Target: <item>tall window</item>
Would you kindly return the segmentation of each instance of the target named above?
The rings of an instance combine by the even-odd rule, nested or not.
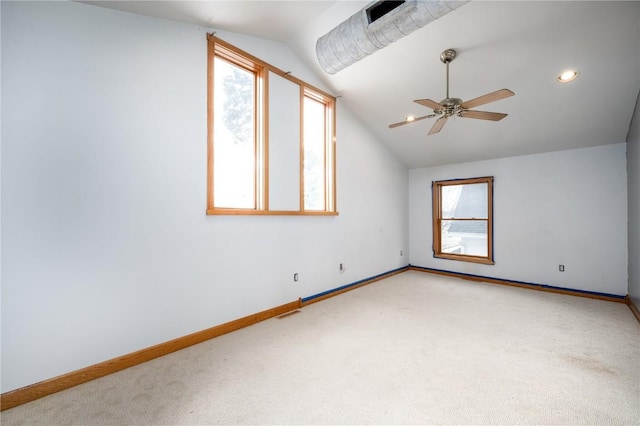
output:
[[[433,204],[433,244],[434,256],[440,258],[488,264],[494,264],[492,235],[493,221],[492,193],[493,189],[493,177],[482,177],[478,178],[438,181],[433,182],[432,186]]]
[[[261,70],[254,67],[250,68],[236,62],[220,52],[214,59],[214,79],[213,83],[214,103],[213,125],[214,133],[213,158],[214,207],[256,209],[256,144],[257,88]]]
[[[303,154],[304,162],[303,175],[304,189],[303,206],[304,210],[317,211],[326,210],[330,201],[326,197],[331,184],[329,180],[330,170],[326,167],[330,160],[331,151],[326,148],[331,146],[330,137],[331,108],[329,100],[309,90],[305,90],[303,108]]]
[[[328,94],[256,58],[209,34],[208,107],[208,185],[207,214],[306,214],[310,215],[337,214],[335,202],[335,98]]]

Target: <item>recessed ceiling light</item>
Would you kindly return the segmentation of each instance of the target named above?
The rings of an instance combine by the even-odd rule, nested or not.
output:
[[[558,82],[565,83],[569,82],[575,79],[578,75],[578,71],[573,70],[569,70],[560,74],[557,79]]]

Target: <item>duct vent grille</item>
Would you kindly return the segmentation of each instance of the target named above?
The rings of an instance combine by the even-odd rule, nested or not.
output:
[[[366,14],[369,25],[370,24],[381,18],[404,3],[406,1],[379,1],[370,7],[366,9]]]

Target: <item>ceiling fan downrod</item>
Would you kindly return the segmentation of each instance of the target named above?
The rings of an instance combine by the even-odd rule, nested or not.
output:
[[[446,97],[448,100],[449,96],[449,62],[446,62]]]
[[[440,57],[441,61],[446,65],[446,98],[439,103],[445,108],[441,110],[435,112],[447,118],[456,115],[460,115],[462,108],[461,109],[462,100],[457,98],[450,98],[449,95],[450,78],[449,69],[449,64],[457,57],[457,52],[453,49],[447,49],[441,53]]]
[[[453,61],[456,57],[457,52],[453,49],[447,49],[441,53],[440,58],[442,62],[446,64],[446,99],[449,99],[449,63]]]

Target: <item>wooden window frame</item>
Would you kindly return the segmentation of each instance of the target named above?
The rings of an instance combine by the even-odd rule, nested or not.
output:
[[[494,178],[490,176],[476,178],[435,181],[432,182],[433,236],[433,256],[437,258],[493,265],[495,264],[493,256],[493,186]],[[487,256],[481,256],[450,253],[442,252],[442,247],[441,222],[444,220],[485,220],[487,223]],[[479,184],[484,183],[488,185],[487,218],[446,218],[442,216],[442,188],[446,186],[459,185]]]
[[[301,123],[300,130],[301,134],[300,139],[300,157],[301,161],[300,166],[301,173],[300,196],[300,209],[307,212],[335,211],[335,150],[335,98],[329,97],[308,87],[301,86]],[[304,101],[306,97],[324,105],[324,130],[325,146],[324,159],[325,185],[324,210],[304,210],[304,124]]]
[[[208,48],[208,62],[207,77],[208,81],[207,102],[207,143],[208,147],[207,162],[207,215],[286,215],[331,216],[338,215],[336,201],[336,102],[335,97],[291,75],[222,40],[211,34],[207,34]],[[255,208],[226,208],[214,207],[214,175],[213,171],[214,157],[214,95],[213,84],[214,60],[216,56],[254,73],[256,77],[256,97],[254,101],[255,133]],[[300,190],[299,210],[270,210],[269,204],[269,71],[300,86],[300,174],[299,178]],[[304,122],[303,105],[306,96],[325,104],[326,139],[325,146],[325,210],[304,210],[304,142],[303,138]]]
[[[264,114],[265,105],[261,102],[264,98],[265,77],[266,73],[264,67],[257,63],[249,60],[226,46],[221,44],[215,44],[214,49],[214,55],[211,59],[212,65],[216,57],[225,61],[252,74],[254,83],[253,106],[253,138],[254,164],[253,177],[254,193],[253,207],[233,208],[235,210],[250,211],[261,210],[263,206],[263,198],[259,192],[262,187],[263,172],[261,174],[261,153],[264,152],[263,146],[265,142],[263,135],[263,123],[261,118]],[[211,187],[209,192],[210,196],[209,208],[222,211],[230,209],[227,207],[215,207],[214,202],[214,184],[213,161],[210,168],[210,181]],[[213,121],[214,107],[209,108],[211,124],[211,132],[213,132]],[[214,137],[212,133],[210,137],[212,141],[210,155],[212,162],[214,155],[213,150],[214,148],[213,143]],[[211,89],[211,93],[214,94],[213,83],[213,73],[209,82]],[[213,102],[213,95],[210,100]]]

